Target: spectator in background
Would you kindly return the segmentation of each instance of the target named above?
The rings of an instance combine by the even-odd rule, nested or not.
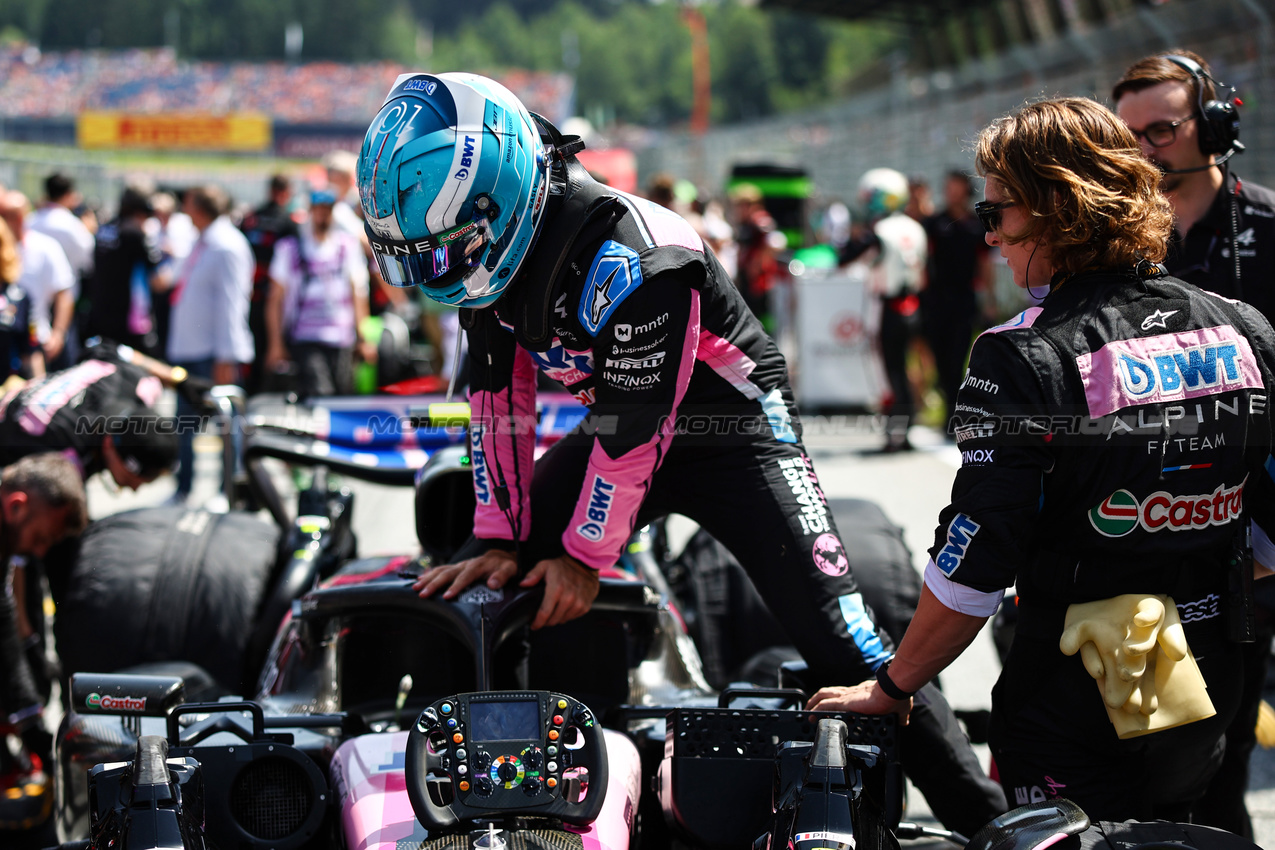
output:
[[[280,239],[268,271],[271,285],[266,317],[269,341],[266,365],[267,370],[290,358],[298,365],[299,393],[303,398],[351,393],[354,347],[359,343],[359,357],[374,362],[376,353],[375,346],[360,342],[359,326],[367,314],[368,274],[359,242],[333,225],[336,196],[326,189],[311,193],[309,218],[298,234]]]
[[[300,231],[289,210],[293,195],[290,178],[284,174],[275,174],[269,179],[268,200],[245,217],[240,226],[252,247],[256,265],[249,316],[249,326],[254,337],[255,354],[246,385],[247,392],[252,395],[262,390],[268,373],[267,361],[269,336],[267,328],[267,306],[271,291],[270,271],[277,244],[282,240],[290,237],[295,239]]]
[[[17,241],[7,224],[0,218],[0,359],[0,385],[12,377],[37,377],[45,374],[43,356],[33,338],[30,300],[18,283],[21,272]],[[0,397],[5,393],[0,388]]]
[[[126,187],[121,194],[117,217],[99,228],[95,253],[94,272],[86,291],[89,307],[85,329],[88,336],[98,336],[128,345],[152,357],[163,356],[153,307],[155,300],[152,289],[156,271],[162,258],[156,240],[146,232],[146,223],[153,211],[147,194],[134,187]]]
[[[65,254],[74,274],[74,284],[71,295],[72,303],[78,303],[84,282],[88,280],[93,270],[96,221],[91,215],[82,219],[77,212],[83,201],[71,178],[56,171],[44,180],[45,198],[38,210],[28,217],[26,224],[28,230],[40,232],[52,237],[58,242]],[[55,360],[50,362],[50,369],[64,368],[74,362],[78,353],[77,320],[73,313],[63,349]]]
[[[230,201],[221,189],[210,185],[191,188],[185,194],[185,211],[200,234],[188,257],[179,269],[172,297],[172,311],[167,348],[169,361],[184,368],[193,376],[210,379],[216,384],[237,384],[240,380],[240,366],[253,360],[254,350],[248,319],[254,264],[250,243],[226,216]],[[181,428],[181,462],[174,502],[186,503],[193,487],[193,428]],[[196,412],[183,397],[178,398],[178,412],[188,419]]]
[[[156,296],[153,304],[158,338],[162,348],[166,346],[171,310],[170,299],[178,268],[188,255],[198,236],[198,232],[187,214],[179,209],[177,199],[171,192],[161,191],[152,194],[150,200],[155,215],[146,224],[147,230],[156,240],[162,256],[153,281],[153,290]]]
[[[905,214],[917,221],[922,221],[935,213],[935,209],[930,188],[927,179],[922,175],[913,175],[908,178],[908,198],[903,210]]]
[[[17,241],[21,272],[18,283],[30,299],[32,320],[46,369],[61,360],[71,328],[74,306],[72,292],[74,285],[74,273],[64,252],[56,240],[46,234],[25,229],[25,220],[30,207],[28,199],[19,191],[9,191],[0,195],[0,218],[5,221]]]
[[[673,210],[675,206],[675,189],[676,181],[672,176],[666,173],[661,173],[654,176],[648,185],[646,196],[651,201],[669,210]]]
[[[915,402],[907,370],[907,352],[919,319],[919,292],[923,289],[927,240],[924,228],[903,211],[908,194],[908,182],[901,172],[882,168],[869,170],[859,181],[859,202],[870,225],[857,230],[841,252],[840,263],[847,264],[872,251],[870,289],[881,301],[880,337],[879,344],[884,368],[892,395],[888,408],[886,452],[911,450],[908,430],[915,415]]]
[[[761,192],[755,185],[741,184],[733,189],[730,196],[735,210],[735,237],[738,248],[736,283],[752,313],[762,321],[768,332],[773,330],[769,307],[769,293],[776,283],[780,270],[775,252],[778,244],[784,238],[777,232],[776,223],[764,206]]]
[[[944,209],[923,221],[929,245],[928,282],[921,295],[922,328],[934,357],[939,387],[944,403],[944,432],[953,412],[973,334],[978,311],[977,290],[990,288],[991,278],[990,254],[985,239],[984,229],[972,212],[973,185],[970,175],[955,169],[947,174],[944,184]]]
[[[334,226],[358,238],[363,235],[363,227],[361,219],[354,209],[361,204],[355,184],[358,157],[355,153],[344,150],[333,150],[323,157],[322,164],[326,171],[329,187],[337,201],[332,210]]]

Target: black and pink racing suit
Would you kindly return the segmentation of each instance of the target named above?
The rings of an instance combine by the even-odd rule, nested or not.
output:
[[[493,309],[463,312],[469,340],[476,537],[488,548],[519,549],[522,567],[566,553],[594,569],[614,564],[634,529],[671,512],[695,520],[733,552],[811,669],[813,682],[850,684],[864,680],[893,653],[890,638],[879,633],[857,587],[848,556],[805,448],[783,358],[711,252],[685,220],[654,203],[597,185],[571,162],[564,194],[554,197],[534,251],[510,291]],[[985,823],[1003,803],[994,784],[979,781],[979,767],[941,694],[930,688],[912,725],[914,779],[930,797],[952,800],[940,817],[962,831]],[[534,450],[537,371],[560,384],[590,409],[582,425],[536,460]]]

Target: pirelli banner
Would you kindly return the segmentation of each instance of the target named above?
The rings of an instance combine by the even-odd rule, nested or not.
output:
[[[256,152],[270,150],[272,143],[272,124],[269,116],[253,113],[235,113],[218,116],[195,114],[140,115],[110,112],[84,112],[77,117],[77,140],[80,147],[88,149],[130,149]]]

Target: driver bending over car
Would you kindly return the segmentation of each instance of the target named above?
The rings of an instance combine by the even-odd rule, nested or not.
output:
[[[999,246],[1019,285],[1046,292],[1040,305],[979,336],[960,392],[954,431],[965,460],[940,517],[921,601],[896,654],[875,678],[852,687],[823,688],[808,708],[906,714],[910,696],[959,656],[1015,584],[1021,612],[1013,643],[993,693],[990,743],[1007,797],[1017,803],[1066,796],[1096,820],[1188,820],[1223,754],[1223,733],[1239,702],[1241,657],[1252,605],[1251,577],[1268,572],[1256,565],[1246,549],[1250,527],[1256,564],[1275,564],[1275,497],[1269,472],[1273,421],[1268,397],[1275,381],[1275,333],[1251,305],[1222,298],[1168,276],[1163,260],[1174,216],[1160,188],[1160,171],[1143,157],[1133,133],[1115,115],[1091,99],[1067,98],[1034,103],[990,124],[977,139],[976,166],[986,176],[986,201],[976,206],[989,246]]]
[[[0,736],[0,829],[24,829],[37,825],[47,817],[52,801],[40,756],[31,750],[45,749],[42,741],[29,748],[22,738],[38,737],[44,702],[40,695],[18,631],[18,600],[23,597],[12,566],[19,557],[43,557],[50,547],[65,537],[78,535],[88,522],[84,486],[75,464],[59,453],[30,455],[0,470],[0,563],[5,565],[4,595],[0,600]]]
[[[633,529],[674,511],[694,519],[736,555],[820,683],[869,674],[891,656],[891,641],[874,626],[801,438],[801,429],[783,358],[722,268],[688,223],[668,210],[595,182],[573,156],[583,145],[529,112],[506,88],[480,76],[411,74],[400,77],[366,135],[357,172],[368,234],[384,279],[397,286],[417,285],[435,301],[460,307],[469,346],[471,432],[476,508],[473,539],[450,564],[431,569],[415,585],[422,595],[453,597],[475,580],[497,589],[525,570],[520,586],[546,586],[532,629],[563,623],[587,613],[599,590],[598,569],[615,564]],[[930,686],[902,740],[903,765],[945,825],[968,835],[1005,808],[1001,791],[984,775],[942,695]],[[561,384],[591,411],[581,426],[534,460],[536,371]]]

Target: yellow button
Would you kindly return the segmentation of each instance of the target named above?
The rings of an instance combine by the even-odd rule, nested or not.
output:
[[[459,782],[459,787],[461,791],[468,791],[470,787],[470,782],[466,781]]]
[[[550,740],[557,740],[559,737],[559,732],[556,730],[549,730],[548,736]]]
[[[453,741],[458,744],[463,742],[464,738],[463,733],[458,732],[453,735]]]
[[[551,777],[546,780],[547,787],[552,788],[556,787],[558,781],[554,778]]]
[[[557,704],[558,709],[565,709],[567,706],[567,701],[560,699]]]

